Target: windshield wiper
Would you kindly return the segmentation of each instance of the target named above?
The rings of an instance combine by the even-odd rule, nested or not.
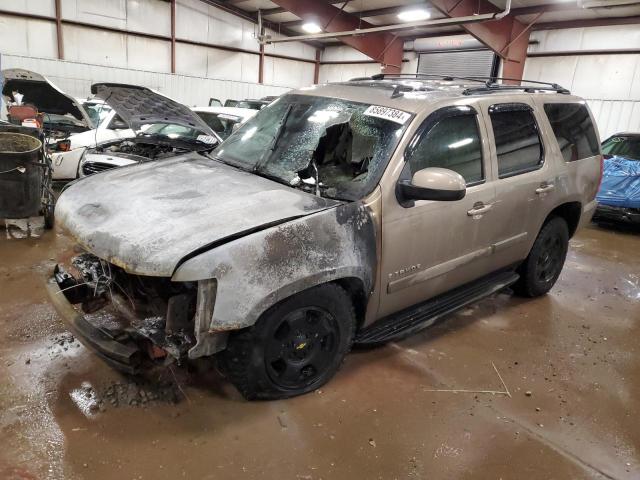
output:
[[[279,141],[284,131],[285,126],[291,111],[292,111],[294,104],[289,104],[280,121],[274,136],[268,149],[265,150],[258,161],[253,167],[253,171],[256,172],[260,171],[263,166],[276,148]]]

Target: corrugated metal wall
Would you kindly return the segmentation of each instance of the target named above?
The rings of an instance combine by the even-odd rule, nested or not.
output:
[[[540,31],[533,32],[531,38],[539,43],[530,46],[529,52],[546,56],[528,58],[525,67],[524,77],[528,79],[555,82],[569,88],[572,92],[585,98],[591,107],[596,118],[602,140],[619,131],[633,131],[640,132],[640,55],[631,53],[605,54],[593,54],[593,51],[599,51],[627,49],[640,49],[640,30],[635,24],[626,26],[598,27]],[[580,51],[588,51],[592,53],[580,55]]]
[[[40,58],[26,57],[11,55],[2,55],[1,62],[2,68],[25,68],[43,74],[65,92],[76,97],[86,97],[89,93],[91,84],[97,82],[112,82],[127,83],[146,86],[159,91],[187,105],[207,105],[210,97],[215,97],[223,101],[227,99],[259,98],[268,95],[280,95],[290,88],[230,80],[225,80],[130,69]]]
[[[171,43],[167,40],[150,38],[68,24],[63,24],[64,61],[58,61],[55,22],[0,15],[0,51],[3,55],[3,68],[20,67],[31,69],[50,77],[62,89],[76,96],[88,96],[90,83],[97,81],[110,81],[140,84],[157,89],[180,101],[190,104],[207,104],[210,95],[221,99],[255,97],[282,93],[286,90],[313,84],[314,63],[271,57],[265,57],[264,85],[258,84],[259,58],[259,45],[255,35],[256,26],[250,22],[198,0],[176,0],[176,75],[171,74]],[[62,19],[134,32],[170,36],[170,3],[164,0],[61,0]],[[55,15],[55,0],[2,0],[0,9],[51,17]],[[315,60],[315,49],[307,44],[294,42],[267,46],[265,52],[310,60]],[[180,39],[245,50],[237,51],[180,43]]]

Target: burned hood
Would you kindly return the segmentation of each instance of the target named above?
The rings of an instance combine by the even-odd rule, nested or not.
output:
[[[170,277],[181,262],[195,254],[263,229],[335,206],[341,202],[315,196],[195,154],[188,154],[176,158],[112,170],[78,181],[63,192],[56,205],[56,220],[84,247],[99,257],[136,274]]]
[[[56,116],[70,116],[88,129],[93,128],[91,120],[81,105],[72,97],[63,92],[45,77],[37,73],[23,69],[7,69],[0,72],[4,80],[2,93],[7,101],[15,102],[14,91],[22,96],[22,104],[35,106],[39,112],[51,115],[51,119],[44,118],[52,123],[56,123]]]
[[[190,108],[146,87],[132,85],[111,83],[97,83],[92,85],[91,92],[98,98],[103,100],[114,109],[119,116],[136,132],[141,132],[143,125],[156,124],[173,124],[202,131],[206,135],[218,138],[209,126],[196,114]]]

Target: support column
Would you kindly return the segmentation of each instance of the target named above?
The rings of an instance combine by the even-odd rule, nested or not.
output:
[[[176,73],[176,36],[175,32],[176,30],[176,0],[171,0],[170,8],[171,10],[171,73]]]
[[[58,59],[62,60],[64,57],[63,34],[62,30],[61,7],[61,0],[55,0],[55,15],[56,27],[57,49]]]
[[[315,58],[314,79],[314,84],[318,84],[319,82],[320,63],[321,57],[321,51],[320,49],[316,49]]]

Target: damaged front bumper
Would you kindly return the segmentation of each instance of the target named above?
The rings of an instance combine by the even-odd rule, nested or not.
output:
[[[81,342],[113,367],[127,373],[137,373],[145,363],[164,364],[213,355],[226,347],[226,333],[211,331],[210,324],[215,299],[216,285],[215,279],[198,282],[172,282],[168,279],[155,277],[141,277],[128,274],[117,267],[86,253],[72,258],[68,265],[57,264],[46,287],[54,307],[71,330]]]
[[[83,314],[76,310],[66,297],[54,277],[47,282],[46,288],[52,303],[57,312],[77,339],[111,366],[123,372],[133,374],[138,373],[144,354],[136,344],[125,340],[121,336],[118,338],[109,332],[95,326],[87,320]]]

